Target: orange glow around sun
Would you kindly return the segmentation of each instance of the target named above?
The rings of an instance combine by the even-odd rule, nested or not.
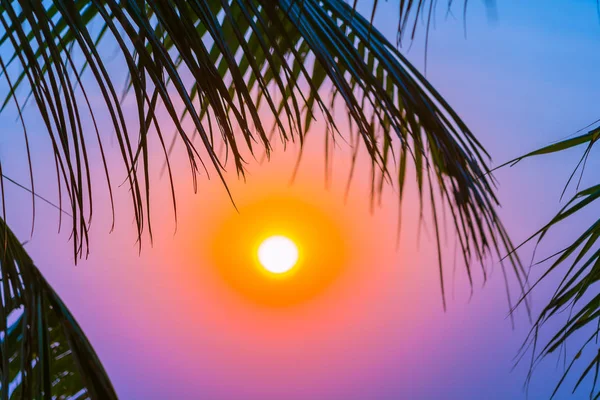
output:
[[[221,276],[232,289],[253,302],[269,306],[285,306],[295,304],[312,298],[333,282],[343,269],[346,250],[340,227],[317,207],[293,197],[275,196],[256,201],[240,208],[239,213],[233,212],[222,221],[213,237],[212,254],[213,263]]]

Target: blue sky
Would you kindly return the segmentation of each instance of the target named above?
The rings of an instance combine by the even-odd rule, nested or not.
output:
[[[441,11],[429,39],[427,77],[461,116],[489,151],[495,165],[571,134],[600,117],[600,110],[596,107],[600,84],[597,73],[600,62],[600,21],[594,0],[561,1],[555,0],[507,1],[496,4],[496,18],[490,19],[483,1],[469,3],[464,36],[461,4],[457,2],[448,20]],[[495,274],[484,288],[476,288],[475,295],[469,302],[464,296],[450,303],[447,313],[438,308],[428,308],[427,321],[436,321],[435,344],[425,343],[416,352],[422,355],[423,369],[415,364],[414,369],[431,372],[427,380],[410,383],[400,377],[402,360],[388,358],[371,371],[370,383],[344,391],[342,382],[335,387],[345,398],[416,399],[525,399],[523,385],[527,368],[522,363],[511,373],[513,358],[530,326],[523,313],[518,315],[516,329],[512,330],[506,315],[503,284],[500,274]],[[111,322],[102,310],[138,316],[141,308],[161,286],[151,277],[154,252],[138,258],[134,248],[122,247],[118,236],[112,240],[125,261],[119,261],[117,255],[92,253],[91,259],[75,269],[71,268],[71,249],[64,234],[56,241],[52,235],[56,231],[55,214],[49,215],[41,208],[37,231],[27,248],[79,320],[101,356],[122,398],[159,398],[175,393],[179,396],[212,384],[203,372],[211,368],[199,361],[197,381],[175,380],[168,385],[154,378],[163,371],[144,363],[144,358],[133,353],[138,332],[133,325],[128,329]],[[530,160],[498,172],[501,214],[516,243],[523,240],[548,220],[560,207],[560,193],[581,152],[577,149],[563,154]],[[555,359],[547,359],[536,370],[529,392],[529,399],[547,399],[561,371]],[[591,215],[587,213],[567,223],[540,248],[540,254],[549,254],[582,229]],[[374,22],[391,40],[395,40],[397,21],[397,1],[381,2]],[[424,72],[424,28],[409,49],[408,41],[402,50],[420,70]],[[0,148],[3,164],[15,176],[26,177],[20,158],[5,146]],[[538,310],[552,292],[552,281],[533,294],[534,309]],[[11,205],[25,214],[30,211],[25,195],[11,192]],[[14,229],[25,238],[29,228],[30,218],[13,218]],[[584,182],[593,182],[592,172],[600,166],[600,158],[591,158]],[[409,283],[417,285],[428,279],[435,281],[435,267]],[[132,291],[131,304],[119,304],[119,292]],[[589,398],[585,390],[572,397],[564,390],[557,398]],[[52,184],[41,179],[39,187],[52,193]],[[416,301],[440,295],[435,291],[423,293]],[[33,136],[40,135],[38,121],[33,119]],[[166,347],[157,354],[166,358],[172,348]],[[15,123],[12,115],[2,117],[7,125]],[[360,9],[369,11],[371,2],[363,1]],[[118,268],[129,268],[137,272],[126,275]],[[523,257],[529,259],[531,247],[525,247]],[[167,363],[165,368],[172,370],[182,366]],[[426,267],[428,257],[414,264]],[[34,152],[43,153],[42,146],[34,145]],[[139,316],[146,323],[152,317]],[[4,139],[0,143],[9,144],[11,139]],[[433,360],[432,351],[440,352]]]

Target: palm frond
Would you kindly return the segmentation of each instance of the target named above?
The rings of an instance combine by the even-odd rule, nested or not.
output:
[[[2,273],[0,292],[0,399],[67,399],[71,398],[88,399],[116,399],[116,394],[100,362],[81,329],[65,305],[36,268],[21,244],[1,219],[0,221],[0,269]]]
[[[373,181],[375,192],[390,180],[394,165],[405,165],[412,160],[422,202],[431,204],[436,234],[439,243],[439,207],[449,207],[471,280],[471,259],[483,260],[491,251],[503,255],[512,245],[495,212],[494,184],[488,173],[486,152],[445,100],[375,27],[343,0],[268,1],[244,0],[217,2],[176,0],[168,2],[126,1],[51,1],[46,3],[3,0],[0,19],[5,31],[0,43],[11,43],[15,54],[7,63],[20,62],[23,73],[15,79],[7,102],[14,98],[16,89],[26,82],[51,136],[58,174],[58,184],[67,195],[73,220],[76,256],[85,255],[88,226],[92,213],[91,181],[87,156],[90,137],[80,121],[84,111],[94,116],[96,111],[87,104],[86,86],[80,78],[81,68],[87,67],[104,99],[123,161],[140,238],[145,228],[151,236],[148,136],[155,133],[165,149],[165,162],[170,171],[169,150],[163,125],[156,117],[158,109],[166,111],[176,128],[175,139],[181,142],[189,159],[193,182],[204,159],[192,139],[199,136],[205,157],[223,181],[222,171],[230,158],[239,174],[244,174],[244,154],[254,155],[259,150],[269,153],[274,132],[282,141],[303,141],[315,118],[322,117],[330,135],[346,138],[350,135],[340,133],[331,107],[343,105],[353,128],[380,174]],[[99,38],[115,41],[130,73],[126,92],[134,95],[137,107],[135,131],[127,124],[116,86],[97,48]],[[97,126],[92,127],[102,152],[109,191],[112,187]],[[406,180],[406,168],[399,168],[396,183],[401,194]],[[517,277],[523,280],[524,273],[516,257],[510,257]],[[76,64],[70,55],[77,51],[84,57],[84,64]],[[219,155],[215,147],[220,142],[226,149],[225,155]],[[195,134],[184,129],[184,119],[193,125]],[[100,21],[102,28],[92,32],[91,21]],[[322,97],[327,86],[332,89],[328,100]],[[431,189],[440,195],[425,194]]]
[[[524,352],[530,349],[534,352],[531,365],[532,370],[545,357],[566,348],[568,340],[581,344],[577,348],[554,391],[553,398],[569,375],[574,373],[579,365],[582,371],[572,391],[577,390],[586,377],[597,376],[600,360],[598,351],[588,351],[592,347],[598,348],[598,335],[600,335],[600,297],[597,284],[600,279],[600,249],[598,245],[600,234],[600,219],[594,221],[572,243],[539,263],[553,260],[533,285],[531,291],[554,272],[560,272],[561,280],[548,304],[541,311],[521,350]],[[600,199],[600,185],[596,185],[580,190],[578,182],[577,192],[557,214],[543,227],[529,238],[526,242],[534,240],[539,244],[551,230],[556,230],[560,224],[587,210]],[[555,153],[583,145],[588,146],[565,186],[565,191],[579,170],[582,175],[585,163],[593,146],[600,137],[600,128],[595,128],[584,134],[566,139],[549,145],[520,157],[507,163],[513,165],[529,157]],[[539,334],[544,324],[553,319],[558,319],[563,311],[568,311],[568,316],[562,326],[553,334],[547,342],[539,346]],[[589,398],[599,398],[600,392],[596,391],[597,378],[594,377]]]

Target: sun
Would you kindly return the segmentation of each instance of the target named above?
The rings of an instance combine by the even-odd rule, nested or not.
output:
[[[273,307],[286,307],[308,301],[327,289],[339,277],[347,271],[347,258],[350,229],[342,229],[343,220],[337,216],[339,206],[309,202],[298,196],[291,196],[287,194],[270,194],[266,197],[253,197],[238,205],[239,210],[227,209],[226,213],[216,215],[209,225],[217,228],[205,242],[210,246],[206,250],[218,276],[223,279],[227,289],[258,306]]]
[[[258,258],[260,263],[268,272],[276,274],[282,274],[291,270],[297,263],[299,255],[298,249],[295,243],[290,239],[284,236],[277,235],[266,238],[260,245],[258,249]]]

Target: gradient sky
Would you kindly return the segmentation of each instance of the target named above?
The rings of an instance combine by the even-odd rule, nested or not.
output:
[[[425,233],[417,244],[415,202],[405,204],[406,221],[399,249],[395,245],[396,200],[389,190],[372,216],[365,198],[366,173],[359,173],[346,206],[343,198],[348,155],[342,151],[336,159],[334,185],[325,191],[319,139],[314,138],[295,186],[288,187],[294,160],[294,148],[284,153],[279,145],[271,164],[251,164],[248,184],[233,183],[233,194],[242,206],[268,193],[286,192],[307,199],[349,226],[346,232],[356,249],[341,278],[316,298],[285,311],[259,307],[242,300],[220,282],[203,250],[214,229],[215,216],[233,212],[218,180],[201,181],[199,194],[193,195],[185,164],[177,165],[179,224],[176,236],[167,191],[154,193],[153,202],[155,243],[138,255],[124,187],[117,196],[118,224],[110,236],[109,210],[98,200],[89,260],[74,266],[66,231],[57,236],[56,211],[39,205],[35,234],[27,245],[28,251],[83,327],[122,399],[278,399],[523,399],[527,365],[521,364],[512,372],[513,359],[530,326],[524,313],[518,313],[514,331],[508,319],[503,279],[497,268],[485,287],[479,279],[471,300],[464,275],[458,271],[454,290],[450,289],[447,313],[442,310],[434,246]],[[496,17],[490,19],[482,2],[471,2],[467,18],[467,38],[464,34],[461,7],[454,9],[455,18],[439,18],[429,40],[427,76],[490,151],[495,165],[571,134],[598,118],[597,108],[600,22],[594,0],[498,1]],[[524,239],[558,211],[560,192],[579,156],[579,149],[564,154],[531,160],[497,172],[502,218],[516,243]],[[47,150],[40,120],[31,116],[39,193],[54,194],[52,172],[43,168]],[[560,374],[562,363],[550,357],[537,368],[529,390],[529,399],[547,398]],[[28,238],[30,207],[27,194],[9,189],[9,223],[24,241]],[[27,180],[21,156],[6,148],[17,139],[4,137],[0,142],[0,154],[6,174]],[[580,230],[587,216],[581,216],[550,237],[538,252],[547,255]],[[397,5],[381,1],[375,23],[393,41],[397,24]],[[423,72],[424,68],[422,34],[405,54]],[[536,292],[532,301],[537,311],[554,288],[551,281]],[[585,389],[572,397],[566,389],[557,398],[589,398]],[[13,114],[8,113],[1,118],[18,133]],[[598,159],[587,164],[590,171],[599,167]],[[523,257],[529,259],[532,247],[525,247]],[[363,1],[363,10],[369,9],[371,2]]]

